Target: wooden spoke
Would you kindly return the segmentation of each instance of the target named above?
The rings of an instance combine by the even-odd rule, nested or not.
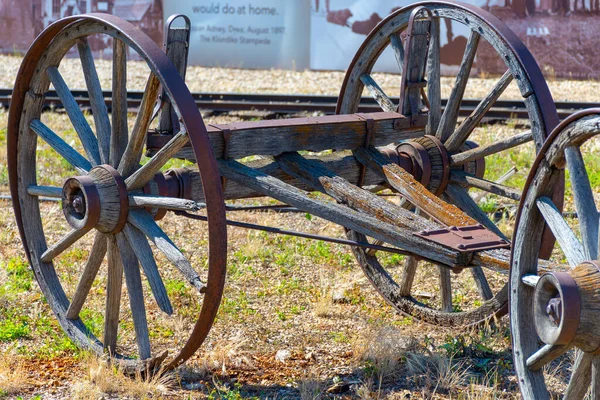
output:
[[[588,391],[591,382],[592,362],[595,356],[591,354],[578,351],[574,363],[570,381],[563,398],[565,400],[579,400],[584,398]]]
[[[126,224],[123,231],[128,241],[144,271],[149,283],[151,290],[160,309],[169,315],[171,315],[173,311],[167,292],[161,277],[151,248],[142,232],[130,224]]]
[[[35,196],[53,198],[62,198],[62,188],[58,187],[42,186],[37,186],[33,185],[29,186],[27,191],[29,195]]]
[[[495,142],[488,146],[478,147],[461,153],[455,154],[450,156],[450,163],[452,167],[457,167],[479,158],[486,157],[490,155],[498,153],[531,141],[533,138],[531,131],[527,131],[513,136],[505,140]]]
[[[565,255],[572,268],[586,259],[584,250],[581,244],[563,217],[562,214],[554,204],[550,198],[546,197],[541,197],[536,200],[537,206],[549,227],[552,231]]]
[[[489,283],[482,268],[483,267],[474,267],[470,269],[481,297],[485,301],[490,300],[494,295],[489,285]]]
[[[174,264],[190,283],[193,286],[197,288],[200,292],[204,292],[206,289],[205,285],[200,278],[187,259],[153,219],[151,215],[144,210],[131,209],[129,213],[128,221],[134,226],[145,234],[167,258],[170,261]]]
[[[47,70],[48,75],[72,123],[74,128],[78,135],[91,163],[94,165],[100,164],[101,160],[99,151],[98,142],[92,130],[73,96],[61,75],[57,67],[48,67]]]
[[[412,288],[418,265],[418,259],[409,255],[405,260],[404,266],[400,280],[399,285],[399,294],[402,296],[408,296],[411,294]]]
[[[528,286],[535,288],[540,278],[538,275],[524,275],[521,279],[522,283]]]
[[[143,360],[151,357],[151,353],[143,291],[138,261],[123,232],[116,234],[119,251],[122,263],[129,297],[131,310],[138,347],[139,357]]]
[[[480,102],[472,113],[465,119],[444,144],[448,152],[452,153],[458,151],[464,144],[473,131],[481,121],[485,115],[506,89],[513,79],[513,74],[509,71],[507,71],[496,84],[490,93]]]
[[[110,156],[110,164],[116,166],[123,154],[127,145],[128,137],[127,114],[127,90],[126,86],[127,68],[127,44],[115,38],[113,40],[113,66],[112,71],[113,75],[112,86],[112,126]]]
[[[145,184],[153,178],[154,176],[160,169],[168,161],[189,141],[189,137],[186,131],[183,130],[178,133],[164,146],[144,165],[127,178],[125,182],[128,190],[134,190],[143,188]]]
[[[101,86],[98,76],[92,52],[87,40],[84,38],[77,41],[77,47],[82,66],[83,71],[89,96],[90,104],[95,124],[97,138],[98,138],[101,159],[102,163],[108,163],[109,161],[111,128],[108,113]]]
[[[428,135],[435,135],[438,129],[441,118],[441,92],[440,69],[441,65],[440,48],[440,18],[434,18],[430,30],[430,37],[429,50],[427,64],[427,74],[428,106],[429,110],[428,123],[426,130]]]
[[[55,244],[49,248],[44,252],[40,258],[42,262],[48,263],[58,256],[82,237],[90,230],[88,229],[82,229],[78,230],[72,230]]]
[[[30,128],[59,154],[81,173],[86,173],[92,168],[92,164],[88,160],[69,145],[48,127],[38,119],[33,119],[30,124]]]
[[[466,190],[457,184],[451,182],[447,187],[445,194],[450,198],[451,203],[455,205],[468,215],[505,240],[509,240],[479,207],[470,196]]]
[[[544,366],[567,352],[572,347],[569,345],[545,345],[540,349],[530,356],[526,361],[527,367],[533,371],[537,371],[541,370]]]
[[[405,51],[403,43],[399,33],[395,33],[390,36],[390,43],[393,50],[399,68],[399,72],[402,73],[403,71],[404,59]]]
[[[129,206],[140,208],[145,207],[158,208],[172,210],[193,211],[197,211],[205,207],[205,204],[196,202],[192,200],[151,195],[136,194],[138,195],[128,195],[129,202]]]
[[[595,260],[598,255],[598,231],[599,225],[598,212],[594,200],[594,196],[580,149],[574,146],[565,148],[565,156],[570,176],[582,239],[586,259],[591,260]]]
[[[450,269],[445,267],[439,266],[440,286],[440,291],[442,307],[442,312],[453,312],[452,297],[452,290],[450,273]]]
[[[444,143],[454,131],[456,124],[460,107],[474,60],[480,39],[480,35],[476,32],[472,31],[468,40],[465,51],[454,86],[449,97],[446,107],[442,115],[436,136]]]
[[[389,97],[385,94],[381,88],[373,78],[368,74],[363,74],[360,78],[364,85],[368,89],[372,96],[377,102],[382,109],[387,112],[395,112],[397,108]]]
[[[108,265],[106,293],[106,300],[103,344],[104,342],[104,348],[108,350],[110,354],[114,354],[116,351],[117,337],[119,320],[123,272],[123,266],[117,242],[115,235],[108,235],[107,257]]]
[[[463,171],[459,170],[452,170],[450,177],[451,181],[479,189],[513,200],[520,201],[521,193],[517,190],[513,188],[480,178],[478,178]]]
[[[74,319],[78,318],[80,312],[95,279],[99,269],[107,250],[107,241],[105,235],[97,231],[89,257],[79,280],[75,293],[67,311],[66,316],[69,319]]]
[[[119,164],[118,169],[119,173],[123,176],[129,176],[138,166],[141,158],[143,146],[150,122],[154,105],[157,99],[160,83],[157,77],[152,72],[145,87],[145,89],[143,97],[129,141]]]

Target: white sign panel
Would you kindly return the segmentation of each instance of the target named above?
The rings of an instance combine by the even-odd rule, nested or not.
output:
[[[370,31],[384,18],[397,9],[415,3],[410,0],[311,0],[311,69],[322,70],[345,70]],[[456,48],[464,47],[469,30],[464,25],[453,23],[449,30],[445,23],[441,27],[442,62],[447,62],[447,65],[454,65],[455,59],[459,56],[457,66],[463,51],[457,52]],[[398,72],[398,67],[392,51],[388,48],[382,55],[375,66],[375,71],[390,72]],[[471,4],[485,3],[485,0],[470,0]],[[494,3],[499,0],[492,0],[487,3]]]
[[[164,11],[165,21],[171,14],[180,13],[190,17],[192,25],[189,63],[193,65],[250,68],[304,69],[309,67],[309,42],[310,4],[305,0],[229,0],[217,1],[195,0],[164,0]]]

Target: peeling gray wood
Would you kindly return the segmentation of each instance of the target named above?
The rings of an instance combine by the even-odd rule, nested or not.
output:
[[[515,147],[528,142],[532,140],[532,135],[531,131],[526,131],[528,132],[521,133],[504,140],[495,142],[489,145],[475,148],[467,151],[451,155],[450,158],[450,162],[452,167],[463,165],[478,158],[483,158]]]

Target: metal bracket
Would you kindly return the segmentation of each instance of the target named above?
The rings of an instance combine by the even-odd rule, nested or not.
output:
[[[415,232],[414,235],[439,244],[446,247],[456,250],[462,253],[468,252],[479,251],[501,248],[510,248],[510,243],[500,237],[480,224],[476,225],[459,227],[454,226],[450,227],[427,231]]]

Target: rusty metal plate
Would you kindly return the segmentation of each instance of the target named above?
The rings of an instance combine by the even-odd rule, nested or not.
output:
[[[459,227],[454,226],[450,227],[427,231],[415,232],[415,235],[425,239],[453,249],[462,252],[480,251],[501,248],[510,248],[510,243],[503,239],[480,224],[476,225]]]

